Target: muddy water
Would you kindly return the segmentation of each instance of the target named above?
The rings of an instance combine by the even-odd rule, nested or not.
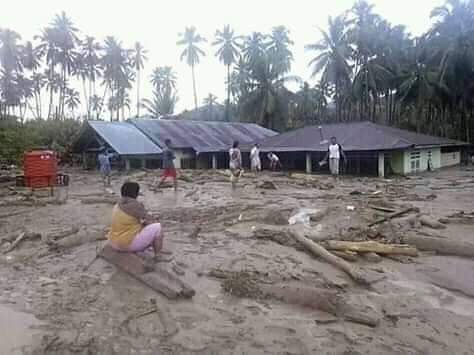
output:
[[[32,315],[14,310],[4,305],[0,305],[0,355],[15,354],[22,354],[21,348],[26,346],[31,345],[33,340],[33,335],[39,332],[31,328],[33,326],[41,323]]]

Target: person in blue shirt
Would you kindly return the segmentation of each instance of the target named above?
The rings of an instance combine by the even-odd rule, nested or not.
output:
[[[103,149],[99,155],[98,154],[99,167],[102,177],[104,185],[105,186],[110,186],[111,184],[111,176],[110,178],[111,170],[111,165],[110,160],[113,155],[108,152],[107,149]]]

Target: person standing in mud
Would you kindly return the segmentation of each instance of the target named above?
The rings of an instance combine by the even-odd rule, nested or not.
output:
[[[100,153],[98,156],[99,168],[102,178],[104,185],[104,187],[107,187],[111,185],[111,176],[110,178],[111,170],[111,164],[110,162],[111,154],[108,153],[107,149],[104,148]]]
[[[278,169],[276,168],[282,168],[282,165],[279,158],[275,153],[271,152],[269,152],[267,156],[270,162],[270,170],[275,171]]]
[[[177,191],[177,175],[176,170],[174,165],[175,155],[172,149],[172,143],[170,139],[165,139],[165,148],[162,154],[163,173],[161,178],[158,184],[157,188],[160,188],[163,182],[170,176],[173,180],[174,190]]]
[[[261,165],[260,154],[259,145],[257,142],[252,149],[250,153],[251,169],[252,171],[256,172],[256,173],[261,171]]]
[[[231,178],[230,176],[232,187],[234,190],[235,188],[237,183],[242,173],[242,159],[241,152],[239,148],[239,142],[234,140],[232,148],[229,151],[229,168],[231,172]]]
[[[331,175],[335,177],[339,176],[340,170],[340,158],[344,159],[346,162],[346,157],[341,145],[337,143],[337,137],[331,137],[331,142],[328,148],[327,154],[324,159],[320,162],[320,166],[324,165],[329,159],[329,167]]]

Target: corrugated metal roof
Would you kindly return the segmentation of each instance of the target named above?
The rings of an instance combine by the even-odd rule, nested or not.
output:
[[[132,124],[125,122],[86,121],[98,135],[105,141],[120,155],[152,155],[161,154],[162,150],[155,144],[144,134]]]
[[[228,150],[234,140],[237,140],[243,144],[261,140],[278,134],[273,131],[252,123],[219,122],[205,121],[154,119],[132,119],[131,122],[157,144],[162,147],[164,146],[164,141],[168,138],[172,140],[172,147],[183,149],[190,148],[198,152],[215,152]]]
[[[392,150],[397,149],[403,149],[416,146],[437,146],[466,145],[467,143],[444,138],[431,136],[381,125],[375,124],[371,122],[354,122],[352,123],[343,123],[322,125],[323,139],[328,141],[333,135],[346,151]],[[327,151],[328,144],[321,144],[321,138],[318,126],[308,126],[265,139],[261,143],[261,150],[266,151],[274,150],[277,151]]]

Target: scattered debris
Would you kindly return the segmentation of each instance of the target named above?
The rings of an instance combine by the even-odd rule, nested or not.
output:
[[[325,247],[329,250],[349,251],[365,253],[371,252],[385,255],[388,254],[402,255],[413,256],[417,256],[418,252],[416,248],[409,245],[399,244],[385,244],[373,241],[354,242],[348,241],[342,241],[330,240],[324,243]]]
[[[256,185],[257,188],[262,189],[277,190],[277,186],[271,181],[269,180],[265,180],[263,181],[259,181]]]

